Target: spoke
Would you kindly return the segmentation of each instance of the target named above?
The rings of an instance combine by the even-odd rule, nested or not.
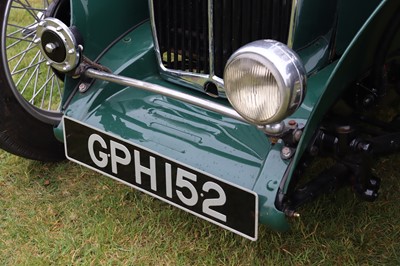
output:
[[[30,83],[35,75],[37,75],[38,70],[39,72],[40,65],[38,65],[32,73],[29,78],[27,82],[24,86],[20,92],[21,95],[23,95],[27,88]]]
[[[31,10],[31,11],[44,12],[47,10],[45,9],[31,7],[17,6],[12,6],[12,8],[16,9]]]
[[[7,23],[7,27],[20,29],[21,30],[17,30],[9,34],[8,35],[8,36],[12,36],[18,33],[22,33],[22,36],[28,36],[37,30],[38,23],[34,23],[26,26],[21,26]]]
[[[34,84],[33,89],[33,95],[31,101],[28,102],[31,102],[32,105],[34,105],[34,100],[37,89],[39,76],[41,65],[38,65],[38,71],[36,72]],[[41,58],[41,56],[40,56],[38,60],[42,59]]]
[[[16,87],[18,87],[20,83],[26,75],[28,71],[29,70],[25,70],[21,77],[20,78],[15,84]],[[31,64],[35,61],[39,54],[39,51],[31,61],[30,64]]]
[[[15,75],[24,71],[24,70],[28,70],[32,68],[45,62],[47,61],[44,59],[34,64],[27,67],[21,69],[17,71],[12,73],[12,75]]]
[[[16,64],[11,72],[11,74],[15,72],[20,65],[26,56],[28,54],[26,53],[24,54],[23,54]],[[35,59],[36,61],[36,57],[40,54],[40,51],[37,51],[37,52],[34,59],[31,60],[30,65],[34,62]],[[32,46],[32,44],[30,44],[29,43],[28,48]]]
[[[56,110],[60,110],[62,102],[62,95],[60,83],[58,77],[56,77],[56,80],[55,78],[57,85],[58,97],[60,100],[59,105],[58,105]]]
[[[48,85],[46,85],[43,90],[41,104],[40,103],[40,108],[43,109],[43,107],[45,99],[46,94],[48,87]],[[46,79],[48,79],[50,74],[50,67],[48,67],[47,70]],[[52,81],[53,83],[53,80]]]
[[[29,1],[30,0],[24,0],[24,1],[27,5],[26,4],[27,7],[32,7],[32,6]],[[14,0],[20,2],[21,5],[23,5],[25,6],[24,4],[22,4],[22,2],[18,0]]]
[[[25,30],[23,29],[25,28],[20,27],[22,28],[20,28],[15,31],[8,34],[7,33],[7,37],[10,37],[19,33]]]
[[[39,22],[42,20],[31,10],[29,9],[32,9],[32,7],[29,2],[30,1],[25,0],[26,5],[20,1],[19,0],[15,0],[15,2],[19,3],[22,7],[23,8],[38,22]]]
[[[33,9],[33,8],[30,3],[26,0],[25,1],[26,5],[20,1],[15,1],[17,2],[21,5],[23,9],[24,9],[38,22],[40,22],[41,18],[38,17],[32,9]]]
[[[25,54],[31,50],[37,47],[35,46],[33,46],[29,47],[28,45],[28,48],[21,52],[15,55],[8,59],[8,62],[10,62],[16,58],[24,54]]]
[[[25,29],[29,28],[38,24],[39,23],[34,22],[36,23],[29,24],[28,26],[22,26],[14,24],[8,23],[7,24],[8,27],[13,27],[21,29]]]
[[[47,110],[49,111],[51,110],[52,100],[53,94],[54,82],[55,84],[54,79],[57,78],[54,74],[51,82],[51,85],[49,93],[49,101]]]
[[[36,97],[43,89],[50,81],[53,76],[56,74],[53,73],[51,77],[50,78],[50,79],[47,79],[43,85],[38,89],[40,90],[37,90],[29,101],[30,103],[34,104],[34,100]]]
[[[46,10],[49,5],[49,1],[47,0],[43,0],[43,6],[46,7]]]
[[[32,47],[33,43],[29,43],[28,47],[20,54],[22,55],[21,57],[16,64],[11,72],[13,73],[19,66],[25,57],[27,53],[30,49],[29,48]],[[25,72],[17,83],[16,86],[21,82],[27,72],[27,69]],[[8,46],[7,49],[7,50],[19,43],[21,41],[18,41],[13,44]],[[32,64],[38,55],[39,51],[35,56],[30,63],[31,64]],[[11,60],[7,61],[10,62]],[[10,25],[9,23],[8,25]],[[15,24],[14,26],[16,26]]]
[[[7,35],[7,38],[13,39],[21,41],[29,42],[30,43],[34,43],[29,37],[34,34],[36,33],[33,32],[29,34],[22,38],[18,37],[14,37],[14,36]]]
[[[35,39],[36,36],[36,34],[35,37],[31,38],[31,36],[35,34],[36,32],[32,32],[32,33],[27,34],[29,35],[24,36],[24,38],[18,38],[10,36],[9,38],[7,35],[7,38],[18,39],[17,41],[11,44],[6,47],[7,50],[22,42],[23,41],[31,43],[33,43],[33,41],[29,40],[26,39]]]
[[[12,73],[16,71],[19,67],[19,66],[25,58],[28,52],[27,52],[25,53],[24,53],[15,65],[12,71],[10,72]],[[30,65],[36,60],[36,57],[38,57],[40,53],[40,51],[37,51],[34,58],[29,62],[29,66]],[[31,42],[28,46],[28,48],[32,46]]]

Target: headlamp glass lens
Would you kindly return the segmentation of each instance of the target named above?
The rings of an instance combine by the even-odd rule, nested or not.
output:
[[[276,80],[276,79],[269,69],[255,56],[245,55],[247,56],[239,56],[232,61],[230,63],[226,68],[224,77],[226,93],[229,100],[238,113],[249,120],[259,124],[267,121],[277,113],[282,102],[281,91]]]

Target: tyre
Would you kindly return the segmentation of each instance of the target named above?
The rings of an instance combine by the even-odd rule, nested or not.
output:
[[[55,71],[52,67],[48,66],[39,48],[34,42],[38,23],[42,19],[48,17],[57,17],[61,20],[69,20],[69,0],[44,1],[40,0],[27,0],[3,1],[0,5],[0,65],[0,148],[16,155],[31,159],[43,161],[58,161],[64,158],[63,144],[55,139],[53,128],[60,123],[62,116],[61,108],[63,91],[63,76]]]

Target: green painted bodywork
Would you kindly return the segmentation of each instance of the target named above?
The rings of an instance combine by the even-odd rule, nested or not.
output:
[[[292,48],[297,51],[302,49],[310,45],[322,37],[326,39],[328,43],[333,35],[333,29],[336,23],[338,0],[325,1],[315,0],[298,0],[299,9],[296,14],[294,29],[295,35],[293,40],[293,44]]]
[[[126,0],[102,1],[97,1],[81,0],[77,1],[71,0],[71,24],[78,28],[84,40],[84,55],[91,59],[95,60],[104,49],[125,32],[148,18],[148,0],[140,0],[130,1]]]
[[[368,1],[360,0],[332,0],[328,1],[312,0],[298,0],[298,9],[295,15],[294,26],[293,24],[295,34],[292,41],[292,47],[301,57],[307,71],[310,75],[321,69],[330,63],[336,58],[344,53],[348,46],[367,19],[382,1],[380,0],[372,0]]]
[[[285,193],[295,167],[320,120],[329,107],[341,94],[348,83],[353,80],[370,65],[372,55],[362,57],[364,52],[370,52],[376,49],[379,40],[369,42],[365,39],[375,32],[384,29],[387,18],[380,20],[381,15],[393,14],[392,7],[398,5],[396,1],[385,1],[369,22],[358,35],[358,39],[354,40],[341,59],[333,61],[332,54],[334,47],[341,47],[337,41],[344,43],[352,39],[350,31],[340,35],[337,31],[339,8],[344,0],[328,2],[315,0],[303,0],[298,3],[303,6],[299,11],[293,48],[299,53],[309,73],[307,95],[300,109],[289,118],[306,125],[306,130],[293,161],[282,159],[280,153],[283,143],[280,141],[273,146],[267,137],[256,127],[213,112],[158,95],[133,88],[97,81],[84,93],[76,93],[65,110],[65,114],[97,128],[190,166],[254,191],[259,195],[259,221],[276,230],[286,230],[290,227],[284,213],[276,208],[275,201],[278,193]],[[84,55],[108,67],[114,73],[142,80],[209,99],[207,95],[170,83],[160,77],[154,50],[151,29],[148,19],[147,1],[117,0],[111,4],[107,1],[71,0],[72,10],[72,24],[78,28],[85,41]],[[78,82],[67,77],[65,91],[71,93]],[[63,127],[61,123],[55,130],[55,135],[63,141]],[[310,29],[305,28],[314,23],[316,19],[321,21],[309,35]],[[229,104],[223,99],[214,99],[222,103]],[[287,175],[286,183],[281,181]],[[320,13],[315,10],[326,10]]]

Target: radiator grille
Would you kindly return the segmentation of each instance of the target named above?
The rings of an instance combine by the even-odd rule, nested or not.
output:
[[[224,67],[230,55],[238,48],[252,41],[262,39],[272,39],[287,43],[289,33],[290,19],[293,0],[152,0],[153,8],[153,27],[155,28],[159,51],[159,56],[164,67],[168,69],[194,73],[215,75],[222,78]],[[210,35],[213,38],[210,43]]]
[[[158,43],[160,51],[160,55],[165,68],[198,73],[209,73],[209,47],[208,5],[206,0],[154,0],[154,12]]]
[[[242,46],[252,41],[263,39],[273,39],[287,44],[290,20],[292,1],[284,0],[228,0],[224,1],[218,0],[214,0],[214,42],[215,74],[222,77],[224,67],[228,59],[232,53]]]

